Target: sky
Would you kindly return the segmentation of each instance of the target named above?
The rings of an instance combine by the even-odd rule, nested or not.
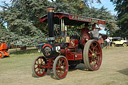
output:
[[[0,5],[2,5],[2,2],[5,1],[6,3],[10,3],[11,0],[0,0]],[[3,10],[1,8],[0,6],[0,10]]]
[[[111,0],[100,0],[101,2],[101,4],[97,3],[94,3],[89,6],[92,6],[97,8],[101,8],[103,6],[108,9],[108,12],[109,10],[111,14],[116,15],[116,11],[114,11],[114,7],[115,8],[113,4],[111,4],[113,3],[109,1]],[[2,5],[1,1],[7,1],[5,2],[10,3],[11,0],[0,0],[0,5]],[[106,34],[107,33],[103,30],[101,30],[100,33],[102,33]],[[0,10],[2,10],[1,7]],[[103,29],[104,29],[104,28],[103,27]]]
[[[103,6],[108,9],[108,12],[109,10],[111,14],[116,15],[116,13],[118,12],[114,11],[114,7],[115,8],[112,2],[109,1],[111,0],[100,0],[101,2],[101,4],[97,3],[94,3],[91,5],[97,8],[101,8]]]

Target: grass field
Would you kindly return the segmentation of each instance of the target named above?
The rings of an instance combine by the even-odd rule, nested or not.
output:
[[[11,53],[10,52],[10,57],[7,57],[0,60],[0,66],[5,67],[5,68],[3,68],[0,70],[0,72],[3,71],[4,71],[4,69],[7,69],[5,70],[9,69],[17,68],[21,68],[23,66],[27,66],[29,63],[31,66],[34,57],[37,58],[35,57],[42,54],[40,53],[39,52],[38,54],[37,49],[31,49],[33,50],[19,51]],[[7,68],[6,67],[7,66],[9,67]],[[9,66],[7,65],[11,65]]]
[[[36,78],[32,77],[32,64],[35,58],[38,56],[42,55],[42,53],[38,53],[37,50],[38,49],[30,49],[26,51],[19,51],[11,53],[9,57],[1,59],[0,60],[0,85],[41,85],[39,84],[44,85],[128,85],[128,47],[118,47],[112,48],[112,47],[108,49],[103,49],[103,59],[101,67],[98,71],[85,71],[84,68],[85,68],[84,65],[78,65],[75,70],[71,71],[69,71],[66,78],[58,81],[50,77],[49,73],[45,76],[40,78]]]
[[[34,58],[35,58],[40,55],[42,55],[36,51],[38,50],[36,49],[31,49],[33,50],[22,51],[18,51],[13,53],[13,55],[11,52],[10,57],[7,57],[0,60],[0,73],[5,74],[10,74],[9,71],[13,71],[17,73],[16,74],[19,72],[26,71],[27,72],[31,72],[31,69],[30,69],[34,60]],[[29,71],[28,69],[29,67]],[[19,74],[20,76],[20,73]]]

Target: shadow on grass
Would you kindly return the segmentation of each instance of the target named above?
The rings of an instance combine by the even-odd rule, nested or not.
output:
[[[37,49],[28,49],[26,50],[20,50],[11,52],[10,54],[14,54],[18,55],[19,54],[26,54],[37,53],[38,52]]]
[[[128,68],[125,69],[117,71],[121,73],[128,76]]]
[[[88,68],[87,70],[85,66],[82,62],[81,64],[79,64],[74,68],[69,68],[69,71],[73,71],[77,70],[88,71]]]

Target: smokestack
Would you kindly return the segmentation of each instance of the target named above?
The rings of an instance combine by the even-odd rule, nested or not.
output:
[[[47,18],[48,22],[48,27],[49,37],[54,37],[54,26],[53,28],[54,24],[54,20],[53,22],[54,14],[54,9],[55,11],[54,7],[51,6],[47,8],[47,14],[48,20]]]

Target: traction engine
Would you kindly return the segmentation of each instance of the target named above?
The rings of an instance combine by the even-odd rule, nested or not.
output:
[[[89,33],[86,31],[81,33],[80,37],[74,36],[68,36],[67,33],[67,25],[78,25],[92,23],[105,24],[105,21],[104,21],[97,19],[94,20],[94,18],[88,18],[81,16],[77,16],[68,14],[60,13],[54,13],[54,9],[55,10],[53,7],[49,7],[48,9],[47,7],[47,15],[43,16],[40,20],[40,22],[46,22],[48,23],[48,27],[49,37],[45,40],[48,40],[48,42],[42,46],[42,50],[41,50],[43,54],[42,56],[38,56],[34,61],[32,69],[33,73],[33,76],[40,77],[44,76],[47,73],[48,69],[51,70],[53,70],[53,73],[57,79],[61,79],[65,78],[68,72],[69,68],[75,68],[78,64],[83,63],[88,70],[94,71],[99,69],[101,65],[102,59],[102,50],[99,43],[95,40],[92,40],[90,37]],[[60,25],[59,35],[55,36],[54,24],[56,24]]]

